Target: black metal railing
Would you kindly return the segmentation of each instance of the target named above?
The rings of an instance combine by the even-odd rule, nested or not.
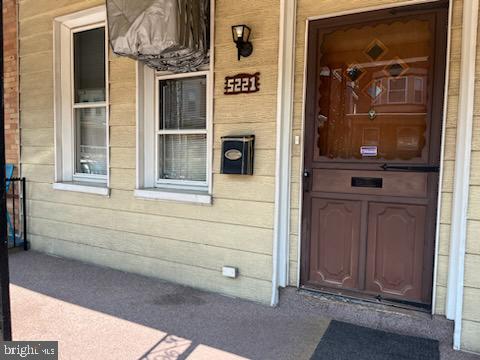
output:
[[[26,180],[23,176],[22,178],[11,178],[7,180],[7,186],[8,190],[7,195],[7,218],[8,240],[9,248],[23,247],[24,250],[28,250],[27,230],[26,209]]]

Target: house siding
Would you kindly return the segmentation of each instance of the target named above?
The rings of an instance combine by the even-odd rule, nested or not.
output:
[[[22,172],[28,181],[28,224],[32,248],[40,251],[176,282],[195,287],[267,303],[271,295],[273,226],[275,175],[275,136],[276,88],[278,64],[279,0],[264,1],[253,8],[248,0],[233,2],[226,0],[215,1],[215,93],[214,98],[213,205],[205,206],[172,202],[142,200],[134,198],[136,157],[136,65],[134,61],[110,54],[109,63],[110,117],[110,197],[53,190],[54,172],[53,57],[53,21],[55,17],[103,4],[105,1],[69,0],[21,0],[19,6],[21,131],[22,139]],[[220,175],[220,136],[252,133],[256,135],[255,175],[251,177]],[[224,77],[238,73],[261,71],[262,88],[258,94],[223,96]],[[251,27],[255,54],[238,62],[230,28],[233,23],[246,23]],[[221,271],[223,264],[239,268],[239,277],[234,280],[223,277]]]
[[[18,97],[18,68],[17,45],[17,6],[15,0],[5,0],[3,3],[3,15],[4,45],[4,102],[5,144],[5,148],[6,162],[18,166],[19,162],[19,128],[18,124],[19,120]]]

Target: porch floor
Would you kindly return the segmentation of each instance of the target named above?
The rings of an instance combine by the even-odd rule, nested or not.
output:
[[[200,291],[166,282],[29,251],[13,253],[10,258],[11,276],[12,324],[14,340],[44,340],[59,341],[60,359],[187,359],[191,360],[268,359],[309,359],[332,318],[391,331],[440,339],[441,359],[479,360],[480,356],[451,351],[451,323],[428,315],[394,310],[381,306],[354,304],[329,299],[288,289],[282,293],[280,306],[272,308],[251,302]]]

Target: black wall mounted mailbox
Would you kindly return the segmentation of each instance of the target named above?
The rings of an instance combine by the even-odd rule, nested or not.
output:
[[[255,135],[247,135],[245,136],[234,136],[222,137],[222,149],[221,172],[223,174],[253,175],[254,167],[254,149]]]

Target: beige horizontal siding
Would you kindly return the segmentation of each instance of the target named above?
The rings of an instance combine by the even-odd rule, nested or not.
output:
[[[62,234],[63,240],[88,246],[109,250],[114,249],[118,252],[154,258],[164,261],[168,261],[185,265],[194,265],[203,268],[217,271],[225,264],[243,269],[242,276],[268,281],[271,277],[271,256],[267,254],[254,253],[226,247],[213,246],[203,243],[182,241],[165,237],[161,237],[108,229],[101,227],[88,226],[31,217],[29,225],[31,234],[39,236],[53,238],[58,237],[58,233]]]
[[[214,199],[216,206],[190,206],[174,202],[160,203],[167,206],[160,206],[158,201],[135,199],[131,191],[113,190],[109,198],[94,195],[63,191],[55,191],[50,184],[28,182],[27,191],[31,194],[30,199],[34,201],[61,204],[91,207],[108,210],[118,210],[122,211],[187,219],[208,221],[227,224],[251,226],[266,229],[272,229],[272,218],[268,215],[273,209],[273,204],[267,203],[246,201],[235,199]],[[226,218],[225,214],[229,214],[235,211],[238,216]]]
[[[111,54],[109,59],[110,101],[110,175],[111,193],[109,197],[53,190],[54,171],[53,58],[53,21],[55,17],[102,4],[103,0],[20,0],[20,35],[22,172],[28,179],[28,218],[33,248],[110,267],[161,278],[201,288],[265,302],[269,301],[271,295],[273,222],[275,177],[275,132],[279,7],[279,0],[264,1],[253,8],[248,0],[233,3],[227,0],[216,1],[216,47],[214,113],[213,206],[205,206],[163,201],[149,201],[135,198],[136,136],[136,67],[134,61]],[[220,136],[256,134],[255,175],[250,177],[220,175]],[[224,77],[243,72],[261,72],[261,92],[252,95],[223,96]],[[254,54],[238,63],[229,30],[232,23],[244,23],[246,15],[253,30]],[[234,280],[222,278],[220,269],[223,265],[238,266],[240,277]],[[239,11],[231,12],[232,5]]]
[[[270,122],[252,123],[250,122],[230,124],[216,124],[214,130],[214,149],[221,149],[221,137],[239,134],[241,135],[254,134],[255,136],[255,150],[268,150],[275,149],[275,132],[276,124],[272,115],[272,121]],[[224,115],[218,114],[220,116]]]
[[[445,311],[446,291],[446,287],[442,285],[437,285],[436,289],[437,293],[437,300],[435,306],[435,313],[439,315],[445,315],[446,309]]]
[[[238,95],[234,96],[228,96],[219,101],[215,101],[215,111],[217,115],[215,120],[215,124],[257,123],[271,122],[275,121],[275,113],[271,111],[276,107],[276,96],[272,95],[259,96],[245,95]],[[248,115],[246,115],[242,112],[238,111],[240,101],[246,101],[248,98]],[[231,72],[231,74],[235,74],[235,72]],[[261,80],[263,77],[261,74]]]
[[[468,350],[473,352],[480,353],[480,322],[467,320],[464,320],[462,324],[462,346],[461,344],[462,349]]]
[[[271,229],[258,228],[240,225],[219,223],[209,221],[179,218],[146,214],[140,214],[108,209],[90,208],[85,206],[61,204],[42,201],[28,200],[28,216],[36,218],[44,218],[74,224],[80,224],[88,226],[119,230],[132,233],[164,237],[192,242],[198,242],[230,248],[236,248],[267,253],[271,251],[270,239],[265,238],[271,234]]]
[[[480,220],[480,186],[470,186],[470,194],[469,201],[468,218],[471,220]]]
[[[480,288],[465,287],[464,294],[465,299],[464,304],[464,308],[463,317],[468,320],[480,322],[480,313],[478,310],[480,307]]]
[[[480,255],[480,241],[475,241],[475,237],[476,238],[479,236],[480,232],[480,221],[476,220],[470,220],[468,221],[467,232],[467,253]]]
[[[31,240],[33,249],[62,256],[117,269],[124,271],[137,273],[146,276],[157,277],[174,282],[202,289],[224,293],[233,296],[264,302],[270,297],[271,289],[270,282],[251,278],[240,275],[235,281],[235,286],[232,286],[233,280],[222,277],[220,271],[203,268],[198,266],[181,264],[141,255],[125,253],[97,247],[87,246],[80,243],[69,242],[62,239],[42,237],[33,235]]]
[[[470,287],[480,289],[480,255],[476,254],[471,254],[467,253],[465,257],[465,273],[464,284],[466,287]]]

